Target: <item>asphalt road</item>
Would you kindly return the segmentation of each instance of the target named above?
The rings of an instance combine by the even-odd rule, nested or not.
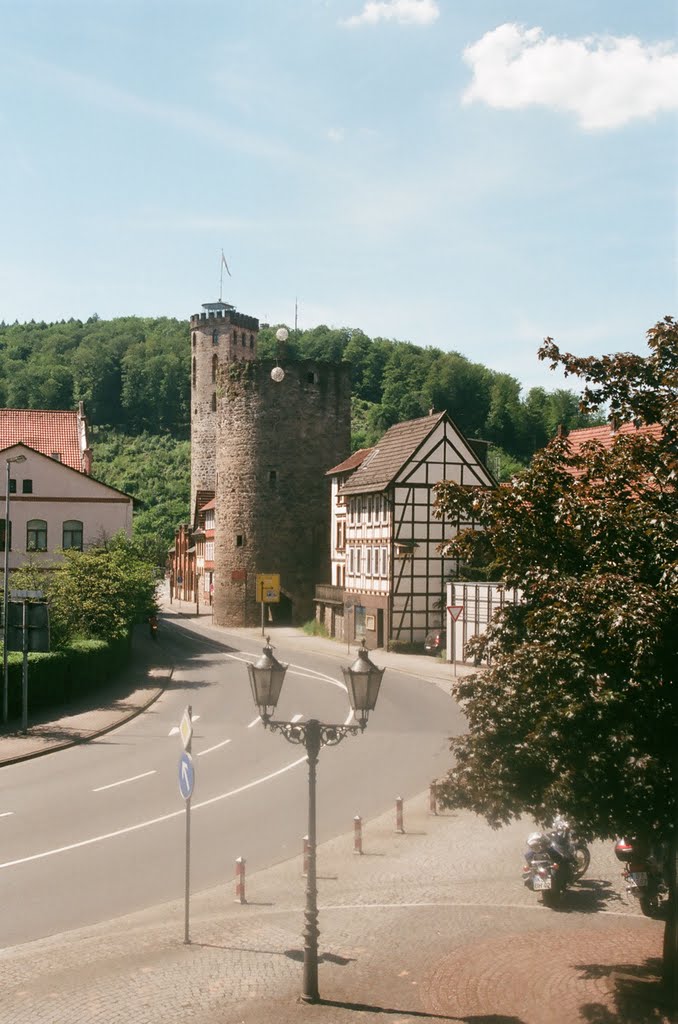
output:
[[[215,642],[198,626],[164,628],[160,642],[176,665],[171,686],[149,711],[99,740],[0,770],[0,898],[3,912],[0,924],[0,947],[8,946],[110,918],[184,895],[185,810],[178,786],[178,761],[183,747],[177,729],[186,705],[192,705],[194,721],[192,749],[196,778],[192,804],[191,887],[194,892],[222,883],[232,887],[235,858],[245,857],[249,871],[267,867],[299,853],[306,829],[307,779],[304,749],[264,730],[252,702],[245,664],[261,654],[260,641]],[[356,813],[367,820],[394,805],[396,796],[409,797],[425,788],[449,763],[447,737],[462,730],[462,718],[452,699],[432,682],[387,670],[378,704],[365,733],[321,752],[318,776],[318,841],[349,831]],[[275,654],[289,665],[277,718],[315,718],[334,723],[346,722],[350,711],[337,659],[280,647]]]

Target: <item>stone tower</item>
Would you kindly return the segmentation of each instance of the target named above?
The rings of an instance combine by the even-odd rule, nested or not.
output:
[[[217,415],[217,380],[219,368],[228,363],[255,360],[259,323],[257,319],[237,312],[232,305],[220,301],[204,304],[202,313],[193,315],[190,320],[191,354],[191,517],[195,512],[195,501],[197,490],[215,491],[216,479]]]
[[[280,574],[281,603],[266,606],[266,621],[300,623],[313,617],[314,585],[329,578],[330,493],[325,471],[345,458],[350,450],[350,414],[351,380],[349,363],[283,362],[282,371],[275,363],[239,359],[218,365],[216,393],[216,519],[214,621],[221,625],[256,625],[261,619],[261,606],[257,603],[256,574]]]

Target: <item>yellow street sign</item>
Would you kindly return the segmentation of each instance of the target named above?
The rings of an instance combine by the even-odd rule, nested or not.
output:
[[[257,601],[264,603],[279,603],[280,599],[280,574],[257,574],[256,579]]]

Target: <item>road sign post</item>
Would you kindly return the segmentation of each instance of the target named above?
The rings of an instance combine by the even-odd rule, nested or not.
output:
[[[184,944],[190,944],[190,836],[191,822],[190,813],[195,774],[191,754],[192,732],[192,708],[189,704],[185,710],[179,729],[184,749],[179,761],[179,787],[181,795],[185,801],[185,903],[184,926]]]
[[[453,668],[453,675],[456,679],[456,623],[463,612],[465,606],[459,605],[450,605],[446,607],[451,619],[450,629],[451,633],[451,660]]]
[[[264,604],[280,603],[280,574],[268,574],[257,574],[256,579],[256,585],[257,599],[261,604],[261,626],[262,636],[264,636]]]

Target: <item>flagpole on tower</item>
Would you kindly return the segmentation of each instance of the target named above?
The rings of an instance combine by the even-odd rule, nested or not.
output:
[[[219,302],[223,301],[222,297],[223,291],[223,271],[225,267],[227,273],[229,277],[231,276],[229,268],[225,258],[223,249],[221,250],[220,273],[220,281]]]

